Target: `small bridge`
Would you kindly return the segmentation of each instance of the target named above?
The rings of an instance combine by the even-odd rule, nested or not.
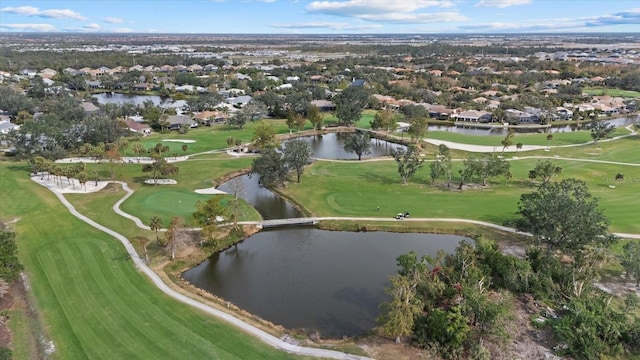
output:
[[[306,218],[291,218],[283,219],[265,220],[260,223],[263,228],[270,228],[287,226],[306,225],[315,225],[319,222],[318,218],[312,217],[308,217]]]

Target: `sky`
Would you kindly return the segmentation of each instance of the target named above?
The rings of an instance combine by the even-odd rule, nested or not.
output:
[[[71,32],[116,33],[227,33],[295,34],[420,33],[533,33],[576,32],[640,32],[640,1],[636,0],[251,0],[44,0],[37,1],[20,0],[1,0],[0,5],[0,32]]]

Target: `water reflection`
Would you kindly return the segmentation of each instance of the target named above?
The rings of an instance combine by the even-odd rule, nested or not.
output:
[[[244,175],[219,185],[218,189],[226,192],[232,194],[234,193],[232,181],[240,181],[242,190],[238,195],[250,204],[261,214],[264,219],[272,219],[295,218],[302,216],[301,212],[296,209],[294,205],[287,201],[268,189],[260,186],[258,182],[260,176],[256,175],[252,176],[248,175]]]
[[[322,135],[300,137],[296,139],[307,142],[310,145],[313,157],[325,159],[359,159],[356,154],[344,151],[344,145],[347,138],[350,134],[344,133],[331,133]],[[395,148],[403,148],[405,146],[381,140],[371,138],[371,145],[370,154],[363,155],[362,158],[368,158],[389,155]],[[286,147],[286,141],[283,145]]]

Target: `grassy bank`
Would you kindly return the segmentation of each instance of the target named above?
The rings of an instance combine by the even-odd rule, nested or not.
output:
[[[524,145],[553,146],[571,145],[588,143],[593,141],[589,131],[585,130],[580,131],[553,133],[553,140],[547,141],[547,133],[515,133],[512,139],[513,145],[520,143]],[[476,145],[495,146],[497,152],[502,149],[501,141],[506,137],[503,135],[478,135],[464,134],[442,131],[431,131],[427,133],[427,138],[466,144]],[[629,134],[628,131],[622,128],[617,128],[612,136],[616,136]]]
[[[397,172],[396,164],[392,161],[376,162],[316,162],[306,170],[300,183],[290,183],[284,192],[318,216],[393,217],[397,212],[409,211],[413,217],[467,218],[501,224],[509,222],[516,218],[517,204],[521,194],[534,191],[535,187],[528,178],[528,171],[535,166],[536,160],[520,160],[511,162],[513,178],[506,183],[503,178],[494,179],[488,187],[457,190],[458,176],[454,176],[452,189],[445,188],[441,179],[435,186],[430,185],[429,170],[425,167],[409,181],[408,185],[403,186]],[[628,179],[640,179],[640,167],[623,167],[614,165],[554,160],[564,169],[560,178],[575,177],[586,181],[592,193],[601,199],[601,206],[612,221],[611,230],[619,232],[640,233],[640,229],[636,217],[638,183],[631,181],[617,183],[615,189],[609,187],[617,172],[622,171]],[[463,164],[454,162],[453,174],[457,174]]]
[[[11,164],[0,164],[0,188],[12,190],[3,192],[3,200],[0,204],[0,218],[21,217],[15,226],[17,232],[20,258],[25,265],[38,306],[56,347],[53,358],[62,359],[173,359],[209,359],[213,358],[228,359],[279,359],[292,357],[270,347],[226,324],[198,312],[169,298],[158,290],[137,271],[120,243],[73,217],[48,190],[30,181],[26,166]]]

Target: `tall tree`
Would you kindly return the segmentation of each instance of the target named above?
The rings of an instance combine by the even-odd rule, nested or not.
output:
[[[177,249],[181,246],[185,244],[188,236],[186,230],[183,218],[179,216],[176,216],[172,218],[171,222],[164,235],[165,243],[169,246],[170,252],[170,257],[172,260],[175,259]]]
[[[595,145],[600,140],[605,139],[610,137],[615,130],[615,125],[611,124],[601,121],[593,120],[589,126],[591,136]]]
[[[636,287],[640,287],[640,242],[635,241],[631,241],[623,246],[622,252],[619,258],[620,262],[625,270],[626,273],[629,280],[635,279],[636,283]]]
[[[159,246],[160,242],[158,235],[158,232],[161,228],[162,230],[163,222],[162,218],[161,218],[157,216],[152,216],[149,220],[149,226],[151,230],[155,232],[156,238],[156,242]]]
[[[320,111],[318,107],[312,105],[308,107],[307,113],[307,117],[309,121],[310,121],[313,128],[313,130],[319,130],[322,126],[323,120],[324,122],[324,117],[322,113]]]
[[[487,154],[482,157],[470,156],[464,161],[464,165],[466,174],[471,177],[475,177],[481,181],[482,186],[487,186],[487,178],[507,174],[510,169],[510,163],[493,154]]]
[[[417,144],[426,136],[428,123],[428,119],[425,117],[417,117],[419,118],[414,118],[410,120],[410,125],[407,131],[410,135],[412,140]]]
[[[396,114],[388,110],[383,110],[377,112],[374,118],[370,123],[372,129],[376,130],[381,129],[388,133],[396,129],[397,127],[397,118]]]
[[[288,172],[288,168],[282,154],[272,149],[268,149],[263,152],[261,156],[253,160],[252,165],[252,173],[257,173],[260,177],[260,184],[266,187],[279,186],[283,186]]]
[[[298,140],[294,139],[287,142],[286,145],[282,151],[284,156],[284,160],[287,165],[287,169],[295,170],[298,184],[300,182],[300,178],[303,172],[305,166],[310,163],[311,159],[311,149],[309,143],[302,140]]]
[[[400,149],[396,149],[391,153],[398,166],[398,172],[402,179],[404,185],[408,184],[407,183],[407,179],[415,174],[423,165],[424,160],[419,158],[419,151],[413,146],[408,146],[406,150]]]
[[[411,334],[416,316],[422,312],[422,305],[419,298],[416,295],[416,291],[415,287],[409,280],[407,276],[396,274],[390,278],[391,286],[384,291],[391,297],[391,300],[383,305],[382,314],[377,320],[379,324],[378,331],[383,335],[395,338],[396,343],[401,343],[401,337],[407,336]]]
[[[509,128],[508,132],[504,139],[502,141],[501,139],[502,150],[501,155],[503,155],[506,148],[512,145],[513,145],[513,140],[512,140],[515,134],[515,130],[513,128]]]
[[[225,199],[222,195],[217,195],[205,201],[198,201],[196,204],[196,210],[191,214],[195,224],[202,228],[201,233],[204,238],[209,244],[214,245],[215,251],[224,250],[220,248],[217,236],[218,232],[218,224],[223,221],[234,215],[224,203]]]
[[[555,176],[559,175],[562,171],[562,167],[558,166],[552,162],[548,160],[538,161],[534,169],[530,170],[528,175],[529,179],[534,180],[538,179],[541,181],[541,185],[545,185]]]
[[[252,140],[253,146],[261,151],[278,148],[279,142],[276,138],[276,130],[272,124],[264,120],[262,120],[255,129]]]
[[[531,232],[539,243],[545,243],[549,249],[569,250],[573,251],[582,249],[589,245],[605,246],[610,244],[616,239],[608,232],[609,220],[598,206],[598,199],[591,195],[584,181],[571,178],[563,180],[559,183],[548,183],[540,188],[535,192],[521,195],[518,207],[518,213],[521,217],[518,226],[518,230]]]
[[[347,135],[344,145],[344,150],[348,153],[354,153],[358,156],[358,160],[361,160],[362,155],[370,154],[371,142],[370,137],[368,133],[355,133]]]
[[[369,97],[367,90],[361,87],[353,86],[349,86],[333,99],[333,100],[336,105],[335,115],[341,122],[347,125],[352,125],[357,122],[360,118],[363,110],[368,103]]]
[[[18,279],[20,273],[23,269],[22,265],[19,261],[17,254],[18,249],[15,240],[15,233],[0,223],[0,278],[3,279],[9,283],[12,283]]]

